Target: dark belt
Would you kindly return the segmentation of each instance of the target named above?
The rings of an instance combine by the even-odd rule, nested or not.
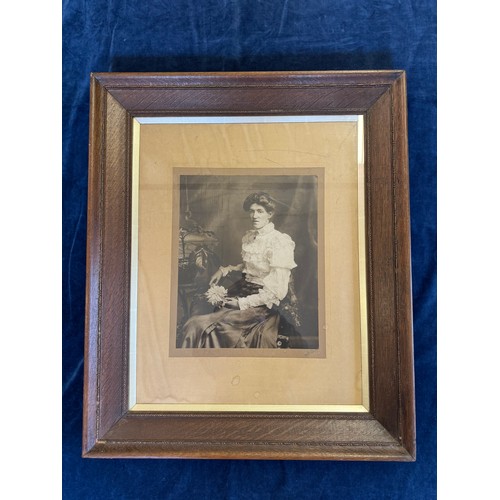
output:
[[[252,283],[246,280],[246,275],[243,273],[243,277],[228,288],[228,297],[245,297],[251,295],[258,294],[259,290],[260,290],[264,287],[258,284]]]

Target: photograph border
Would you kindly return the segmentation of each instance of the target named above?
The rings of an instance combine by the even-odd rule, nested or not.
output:
[[[291,459],[379,460],[411,461],[415,459],[415,431],[408,168],[406,102],[406,79],[403,71],[344,72],[190,73],[135,74],[131,73],[100,73],[91,75],[86,314],[83,457],[165,457]],[[248,412],[130,412],[128,402],[129,347],[131,271],[130,267],[132,218],[131,214],[132,158],[138,153],[133,144],[133,118],[150,116],[316,115],[363,115],[365,125],[365,197],[366,285],[368,313],[369,388],[370,411],[366,413]]]
[[[178,304],[178,297],[174,298],[177,294],[179,277],[178,270],[174,265],[178,258],[178,241],[172,238],[171,262],[172,276],[171,290],[172,302],[171,306],[170,345],[170,356],[179,357],[198,357],[245,356],[254,357],[283,355],[289,357],[303,358],[308,357],[325,357],[325,331],[319,331],[320,321],[324,322],[324,293],[321,287],[321,271],[323,271],[324,263],[318,261],[317,267],[314,271],[318,298],[316,305],[316,316],[318,323],[315,330],[318,343],[318,347],[300,347],[287,349],[259,348],[244,349],[224,348],[188,348],[176,346],[175,339],[175,328],[177,317],[173,312]],[[176,189],[175,184],[183,176],[219,176],[239,178],[244,177],[284,177],[283,168],[249,169],[240,169],[224,168],[218,169],[210,168],[210,175],[205,174],[207,170],[185,167],[173,167],[174,181],[174,197],[173,218],[176,222],[172,224],[173,235],[177,235],[179,231],[180,203],[181,192]],[[291,177],[312,176],[316,177],[318,191],[324,189],[324,168],[305,168],[295,170],[286,174]],[[317,213],[316,228],[319,234],[323,216],[324,192],[318,192],[316,198],[316,207]],[[242,229],[241,237],[250,229],[250,225]],[[228,265],[232,262],[223,262],[222,265]],[[319,238],[324,238],[322,232]],[[276,226],[277,231],[280,227]]]

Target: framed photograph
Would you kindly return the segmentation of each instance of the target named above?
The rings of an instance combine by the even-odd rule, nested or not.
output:
[[[328,72],[182,73],[143,74],[103,73],[91,75],[87,272],[87,293],[83,457],[149,457],[368,460],[415,461],[415,438],[408,171],[405,74],[401,71]]]

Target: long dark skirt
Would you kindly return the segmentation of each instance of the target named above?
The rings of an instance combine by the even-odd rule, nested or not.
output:
[[[182,348],[276,348],[280,316],[276,309],[271,309],[265,306],[252,307],[242,311],[223,307],[210,314],[195,316],[189,319],[184,326],[182,334]],[[243,297],[257,293],[261,286],[246,281],[244,277],[228,289],[228,297]]]

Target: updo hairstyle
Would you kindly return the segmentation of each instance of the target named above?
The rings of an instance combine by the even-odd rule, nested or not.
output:
[[[248,212],[252,204],[257,204],[261,206],[272,216],[275,212],[276,203],[275,202],[268,193],[262,192],[257,192],[249,195],[244,201],[243,206],[244,211]]]

